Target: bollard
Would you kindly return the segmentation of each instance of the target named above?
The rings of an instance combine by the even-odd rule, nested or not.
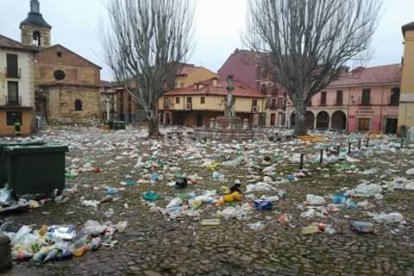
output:
[[[339,156],[340,154],[340,146],[339,144],[336,148],[336,155]]]
[[[366,147],[369,147],[369,140],[371,139],[367,138],[366,143]]]
[[[301,154],[300,157],[300,170],[303,170],[304,164],[304,154]]]
[[[358,144],[358,148],[360,151],[361,147],[362,139],[359,139]]]
[[[323,162],[323,156],[324,150],[322,150],[324,149],[320,150],[320,164],[324,163]]]
[[[400,147],[402,149],[404,145],[404,138],[401,138]]]
[[[352,143],[350,141],[348,144],[348,154],[352,153],[351,152],[351,147]]]

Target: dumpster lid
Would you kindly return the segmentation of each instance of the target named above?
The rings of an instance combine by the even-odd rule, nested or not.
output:
[[[0,141],[0,149],[1,147],[14,146],[20,146],[18,145],[25,146],[32,146],[43,145],[46,143],[42,140],[34,140],[30,141]]]
[[[9,152],[9,154],[20,153],[26,153],[55,152],[68,152],[69,150],[67,146],[63,145],[52,145],[49,144],[45,145],[25,145],[11,146],[7,146],[5,147],[5,151]]]

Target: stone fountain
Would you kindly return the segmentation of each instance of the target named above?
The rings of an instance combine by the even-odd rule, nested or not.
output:
[[[255,137],[259,133],[249,128],[249,124],[247,119],[242,120],[240,117],[236,116],[234,108],[235,100],[233,97],[232,93],[234,89],[233,80],[233,76],[230,75],[227,80],[227,96],[225,102],[225,106],[224,115],[210,120],[209,128],[203,129],[198,129],[195,133],[197,138],[206,138],[229,139],[250,139]]]

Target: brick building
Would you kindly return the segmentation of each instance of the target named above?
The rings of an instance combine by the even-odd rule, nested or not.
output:
[[[100,67],[59,44],[51,46],[51,26],[45,21],[40,13],[40,9],[38,0],[31,0],[31,10],[25,20],[20,24],[22,45],[27,46],[37,47],[38,51],[34,57],[34,74],[36,109],[38,116],[44,118],[48,123],[81,124],[88,124],[100,122],[101,111],[100,98]]]

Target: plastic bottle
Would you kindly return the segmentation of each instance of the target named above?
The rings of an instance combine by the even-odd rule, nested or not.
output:
[[[80,247],[76,248],[73,254],[74,256],[79,257],[83,256],[89,249],[89,246],[85,244]]]
[[[350,226],[353,231],[360,233],[375,234],[376,230],[375,232],[374,226],[372,223],[366,222],[357,221],[353,221]]]
[[[102,241],[100,237],[96,237],[94,238],[93,238],[90,244],[90,248],[92,251],[96,251],[101,247]]]

